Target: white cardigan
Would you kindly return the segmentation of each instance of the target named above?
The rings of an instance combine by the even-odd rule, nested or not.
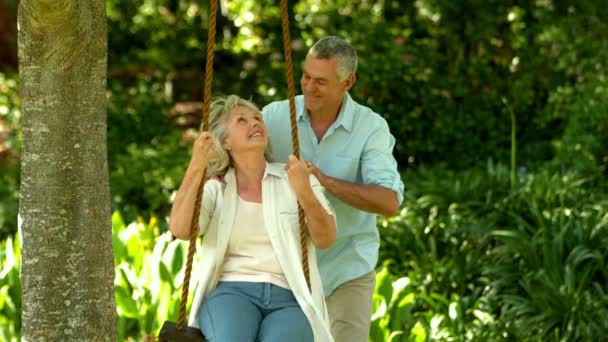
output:
[[[311,325],[316,342],[332,341],[327,310],[315,255],[315,248],[309,238],[308,255],[312,293],[308,289],[301,265],[301,249],[299,235],[297,200],[288,180],[284,164],[274,163],[267,163],[262,183],[262,204],[263,216],[270,240],[291,290]],[[196,289],[189,317],[189,326],[198,327],[198,312],[206,296],[216,287],[219,280],[235,216],[238,196],[234,169],[230,169],[224,178],[225,184],[216,179],[208,180],[205,184],[199,222],[199,235],[204,235],[200,257],[200,263],[193,273],[198,282],[194,284]],[[311,184],[314,192],[325,209],[336,218],[323,192],[323,188],[315,177],[311,175]],[[237,321],[234,328],[238,328]]]

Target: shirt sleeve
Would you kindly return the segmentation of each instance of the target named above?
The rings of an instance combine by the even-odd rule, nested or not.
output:
[[[286,101],[269,103],[262,110],[263,119],[268,131],[269,139],[269,149],[271,152],[272,159],[277,162],[286,163],[290,154],[293,153],[291,131],[291,126],[289,108]]]
[[[213,179],[208,179],[204,186],[201,203],[201,207],[199,217],[198,228],[199,226],[199,236],[204,235],[207,231],[209,225],[215,211],[215,206],[217,198],[217,195],[222,185],[221,185],[220,181]]]
[[[383,119],[370,135],[364,148],[361,159],[361,168],[363,180],[365,184],[375,184],[393,190],[397,195],[398,203],[401,204],[403,200],[404,186],[397,168],[397,163],[393,155],[393,149],[396,141],[390,132],[388,125]]]
[[[272,126],[275,125],[275,121],[276,121],[280,112],[280,102],[272,102],[263,107],[261,111],[262,113],[262,117],[264,121],[265,125],[270,126],[268,125]]]

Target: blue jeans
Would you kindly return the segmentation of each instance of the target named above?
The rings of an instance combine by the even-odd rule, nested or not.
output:
[[[259,341],[268,342],[313,342],[313,332],[307,318],[299,306],[293,294],[290,290],[268,283],[227,281],[219,283],[217,287],[209,294],[199,311],[198,319],[203,334],[208,341],[217,342],[255,342]]]

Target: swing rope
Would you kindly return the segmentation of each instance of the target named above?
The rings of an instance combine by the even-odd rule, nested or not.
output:
[[[287,0],[281,0],[281,12],[284,52],[286,63],[286,74],[288,89],[293,152],[296,157],[300,157],[295,105],[295,91],[293,77],[293,68],[291,56],[291,43],[290,39]],[[178,331],[184,331],[186,317],[186,306],[188,297],[192,266],[198,232],[199,218],[203,191],[207,174],[203,174],[197,193],[192,220],[190,237],[180,305],[177,326]],[[208,131],[209,125],[209,116],[211,97],[211,90],[213,75],[213,63],[216,26],[217,0],[210,0],[210,12],[207,48],[207,54],[204,85],[203,120],[203,131]],[[300,229],[300,238],[302,257],[302,266],[307,285],[310,291],[310,284],[308,256],[308,233],[305,223],[305,216],[302,207],[298,204],[298,214]]]
[[[290,114],[291,129],[293,149],[293,154],[298,158],[300,158],[299,142],[298,137],[295,101],[295,90],[293,76],[293,68],[291,54],[291,43],[289,25],[289,19],[287,5],[287,0],[280,0],[281,11],[283,42],[284,53],[286,64],[286,76],[288,91]],[[298,203],[298,215],[300,230],[300,239],[302,258],[302,266],[307,285],[309,290],[311,289],[309,273],[308,252],[308,232],[306,227],[304,211]]]
[[[206,172],[204,172],[197,193],[191,227],[191,233],[184,276],[177,326],[178,331],[184,331],[186,316],[186,310],[192,266],[198,232],[199,220],[203,189],[206,181]],[[217,0],[210,0],[210,7],[209,30],[208,34],[206,64],[204,86],[203,119],[203,131],[208,131],[209,125],[209,115],[211,96],[211,88],[213,76],[213,66],[216,26]]]

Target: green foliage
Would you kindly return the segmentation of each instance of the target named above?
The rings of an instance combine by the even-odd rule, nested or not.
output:
[[[0,330],[0,337],[2,341],[11,342],[19,340],[21,329],[21,284],[19,276],[19,267],[21,258],[20,247],[20,242],[18,238],[9,237],[5,240],[0,240],[0,326],[3,326]]]
[[[408,276],[399,278],[391,274],[385,266],[376,275],[376,287],[374,296],[372,322],[369,341],[379,342],[390,341],[443,341],[466,340],[501,340],[496,327],[495,315],[487,311],[488,307],[483,297],[472,303],[468,299],[454,295],[450,298],[445,297],[443,293],[436,292],[429,295],[419,291],[417,284],[413,284]]]
[[[608,327],[600,317],[606,316],[608,283],[605,266],[608,261],[607,235],[608,223],[608,208],[607,185],[602,177],[577,174],[573,172],[562,175],[554,170],[546,169],[534,174],[519,173],[516,187],[511,190],[509,169],[489,162],[486,169],[457,172],[436,168],[407,173],[408,192],[400,215],[381,221],[381,259],[391,274],[407,275],[407,292],[413,296],[405,308],[407,319],[393,323],[393,315],[376,319],[374,331],[385,337],[400,330],[404,340],[415,340],[419,334],[414,328],[417,323],[431,340],[541,340],[546,341],[597,340],[608,333]],[[376,311],[380,312],[383,306],[376,298]],[[390,294],[384,296],[386,304],[390,308]],[[379,274],[379,280],[387,277],[384,271]]]
[[[591,72],[574,85],[567,85],[556,89],[549,99],[551,118],[564,122],[564,133],[562,137],[554,140],[554,145],[556,149],[559,162],[563,163],[566,167],[588,172],[606,171],[606,165],[608,165],[608,70],[605,65],[597,64]]]
[[[380,258],[392,274],[407,275],[410,282],[409,290],[415,298],[409,310],[411,316],[407,325],[401,324],[404,335],[404,341],[415,340],[413,336],[423,334],[433,340],[449,340],[460,336],[480,340],[496,340],[500,338],[500,324],[489,302],[489,291],[486,287],[487,281],[482,272],[489,262],[485,253],[492,248],[485,237],[495,224],[495,219],[491,215],[500,199],[508,197],[510,186],[510,175],[508,167],[488,163],[486,170],[474,170],[458,173],[441,167],[432,169],[421,168],[418,172],[407,173],[404,177],[407,181],[408,189],[400,215],[382,220],[380,231],[382,240]]]
[[[370,341],[492,341],[537,340],[550,341],[599,340],[608,333],[605,317],[608,306],[608,233],[608,184],[597,175],[586,176],[573,172],[562,175],[551,168],[532,173],[518,172],[516,186],[512,189],[509,167],[488,162],[486,168],[455,172],[442,167],[422,168],[405,174],[408,185],[405,202],[399,215],[378,221],[382,242],[380,251],[381,269],[377,272]],[[155,217],[126,224],[116,211],[112,218],[114,255],[116,268],[115,286],[120,340],[138,339],[147,334],[156,334],[164,321],[177,319],[186,250],[186,244],[176,241],[170,243],[168,234],[162,232]],[[18,288],[18,243],[7,240],[2,246],[0,289],[5,305],[0,308],[0,320],[8,321],[7,339],[18,338],[20,295]]]
[[[119,210],[129,220],[134,220],[138,216],[146,216],[153,213],[160,218],[164,227],[164,218],[169,212],[171,194],[178,186],[189,157],[189,147],[183,143],[180,132],[174,128],[173,122],[163,113],[167,111],[168,105],[163,90],[158,83],[153,82],[153,78],[143,77],[127,85],[116,82],[110,82],[111,95],[108,102],[108,152],[113,210]]]
[[[14,233],[14,230],[17,225],[19,176],[20,165],[19,156],[21,148],[21,130],[19,129],[21,116],[20,105],[20,100],[17,95],[18,83],[18,77],[14,74],[6,74],[0,73],[0,240],[4,239],[7,235]]]
[[[508,161],[511,126],[510,112],[502,102],[505,98],[516,117],[519,165],[534,167],[550,159],[564,167],[603,172],[607,161],[606,74],[607,12],[600,2],[537,1],[512,3],[497,1],[456,2],[447,0],[396,1],[340,1],[298,0],[289,7],[294,76],[297,83],[307,48],[317,39],[328,34],[341,35],[353,43],[360,57],[358,80],[351,92],[355,99],[370,106],[386,118],[397,141],[395,155],[402,169],[445,162],[453,169],[467,169],[474,165],[483,166],[484,160]],[[188,157],[177,127],[164,114],[178,101],[201,100],[209,13],[208,3],[189,0],[140,0],[128,2],[111,0],[107,2],[109,48],[108,82],[109,156],[114,209],[130,220],[156,212],[162,228],[169,205],[168,198],[179,183],[178,170],[185,168]],[[262,105],[287,95],[279,5],[273,1],[233,0],[218,11],[213,94],[238,93]],[[0,224],[10,234],[16,225],[16,191],[19,181],[19,104],[15,76],[0,77],[0,109],[0,119],[11,128],[11,153],[18,157],[12,160],[1,159]]]
[[[408,290],[409,278],[405,277],[398,279],[391,275],[385,267],[376,276],[376,285],[373,300],[373,308],[372,325],[370,331],[370,339],[373,341],[391,341],[404,334],[404,331],[408,331],[412,330],[413,316],[411,310],[414,304],[415,294]],[[417,336],[418,331],[414,329],[413,335]]]
[[[125,224],[119,213],[115,212],[112,217],[113,247],[115,270],[114,287],[118,321],[118,341],[141,340],[144,335],[156,335],[166,320],[176,321],[179,309],[187,244],[180,241],[170,241],[170,235],[160,233],[157,220],[153,217],[148,223],[139,218],[130,224]],[[0,332],[1,341],[19,341],[21,326],[21,288],[19,276],[20,254],[18,235],[15,239],[9,237],[5,240],[0,241],[0,322],[3,328]],[[189,297],[188,308],[191,304],[192,293]],[[195,291],[196,286],[190,286],[191,291]],[[199,259],[195,257],[195,266]]]
[[[510,128],[509,113],[501,102],[506,97],[517,116],[517,130],[522,149],[521,154],[527,164],[552,159],[555,153],[549,140],[562,134],[564,127],[540,115],[547,102],[547,97],[561,85],[568,86],[583,75],[581,65],[605,65],[605,58],[596,54],[606,43],[606,13],[601,5],[590,2],[572,5],[542,1],[513,4],[499,1],[481,2],[425,1],[406,2],[396,1],[335,1],[301,0],[294,5],[295,37],[302,37],[307,45],[326,34],[338,34],[350,40],[360,55],[359,79],[352,91],[355,98],[367,104],[386,117],[397,139],[396,156],[401,166],[446,161],[454,168],[464,169],[488,159],[507,160]],[[285,96],[280,90],[276,96]]]
[[[584,190],[586,180],[566,177],[546,177],[547,181],[540,177],[527,183],[522,192],[526,196],[525,200],[518,195],[508,212],[508,227],[504,221],[492,235],[499,243],[490,253],[492,265],[483,272],[491,279],[491,285],[497,292],[501,303],[501,320],[509,322],[508,329],[520,340],[535,338],[560,341],[583,340],[598,340],[607,335],[608,325],[604,318],[608,313],[608,274],[605,266],[608,262],[608,197]],[[548,191],[547,186],[554,188]]]
[[[148,0],[126,2],[122,1],[108,1],[107,6],[107,11],[109,34],[110,65],[125,67],[132,66],[160,67],[165,70],[169,70],[175,65],[181,65],[200,58],[207,32],[202,21],[208,17],[208,8],[192,1]],[[165,53],[169,51],[177,52],[172,54]]]
[[[115,267],[115,294],[118,316],[118,340],[122,341],[128,338],[141,338],[145,335],[156,335],[166,320],[176,321],[178,316],[187,244],[180,241],[170,241],[170,234],[166,233],[161,235],[155,217],[146,223],[141,218],[127,226],[119,214],[115,212],[112,218]],[[189,297],[188,308],[191,304],[192,293]],[[190,287],[192,292],[196,287]]]
[[[298,0],[290,8],[290,25],[296,83],[307,47],[323,35],[338,34],[352,42],[360,57],[358,80],[350,94],[386,117],[397,140],[395,155],[402,170],[414,168],[403,176],[408,189],[401,214],[381,221],[383,271],[378,273],[372,332],[373,341],[480,340],[599,340],[606,335],[606,223],[606,167],[608,160],[607,10],[602,2],[540,1],[527,2],[426,0],[414,1],[342,1]],[[155,333],[166,318],[175,319],[185,246],[162,235],[171,200],[188,162],[190,146],[167,112],[178,101],[201,100],[209,4],[190,0],[107,1],[109,32],[108,110],[108,152],[112,199],[113,219],[120,340]],[[233,0],[218,12],[213,94],[238,93],[261,105],[287,96],[278,4],[273,1]],[[17,224],[21,111],[17,75],[0,74],[0,241],[15,232]],[[4,340],[18,339],[19,329],[18,245],[9,239],[1,245],[0,322]],[[507,164],[512,131],[517,131],[519,169],[514,183]],[[512,130],[510,114],[514,114],[516,129]]]

